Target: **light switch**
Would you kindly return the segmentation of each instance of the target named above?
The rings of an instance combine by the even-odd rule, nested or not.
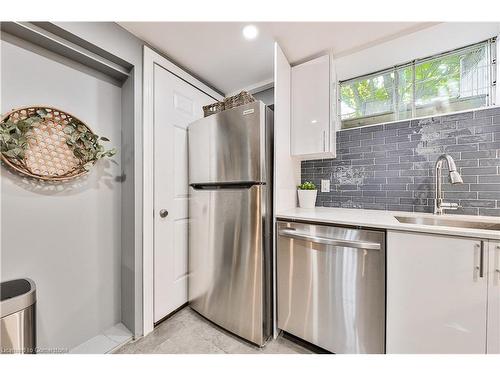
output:
[[[330,192],[330,180],[324,179],[322,179],[321,182],[321,192]]]

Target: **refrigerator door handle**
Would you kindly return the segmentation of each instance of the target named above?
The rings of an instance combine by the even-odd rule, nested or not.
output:
[[[335,239],[298,232],[293,229],[281,229],[278,233],[280,236],[289,237],[289,238],[303,240],[321,244],[335,246],[369,250],[381,250],[381,243],[359,241],[339,239]]]
[[[253,181],[246,181],[248,182],[222,183],[194,183],[189,185],[196,190],[212,190],[233,189],[248,189],[256,185],[265,185],[265,183]]]

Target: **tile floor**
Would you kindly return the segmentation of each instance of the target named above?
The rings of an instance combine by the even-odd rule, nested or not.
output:
[[[268,343],[265,348],[260,349],[249,344],[224,331],[203,318],[188,307],[186,307],[156,327],[154,331],[144,338],[126,344],[114,352],[118,354],[231,354],[301,354],[312,353],[311,351],[281,336],[276,340]]]
[[[132,337],[132,333],[121,323],[119,323],[112,327],[111,327],[100,334],[92,338],[70,350],[70,354],[100,354],[112,352],[117,347],[129,341]]]

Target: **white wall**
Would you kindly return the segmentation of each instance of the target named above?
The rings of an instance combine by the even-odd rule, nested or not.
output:
[[[251,94],[255,97],[254,98],[261,101],[267,105],[271,105],[274,104],[274,87],[273,87],[262,91]]]
[[[485,40],[500,34],[500,23],[443,23],[367,48],[355,53],[344,56],[334,57],[336,69],[337,79],[343,80],[389,68],[395,65],[408,62],[412,60],[429,56]]]
[[[143,42],[117,24],[110,22],[55,22],[55,26],[61,28],[71,35],[81,39],[125,61],[133,66],[128,79],[122,87],[123,118],[122,129],[122,148],[121,159],[124,179],[122,186],[122,322],[137,336],[141,336],[143,327],[142,306],[142,251],[143,229],[142,213],[143,195],[142,187],[143,181],[143,150],[142,99],[143,59]]]
[[[88,178],[64,184],[43,184],[23,179],[2,166],[1,191],[2,213],[1,280],[24,277],[32,278],[37,285],[37,332],[38,346],[44,348],[71,348],[121,321],[121,186],[119,180],[121,172],[121,158],[119,153],[112,161],[100,161]],[[121,152],[121,88],[88,72],[78,70],[49,53],[43,56],[2,40],[1,45],[2,100],[1,105],[2,114],[13,108],[33,104],[44,104],[60,108],[76,116],[86,123],[97,133],[109,137],[116,148]]]

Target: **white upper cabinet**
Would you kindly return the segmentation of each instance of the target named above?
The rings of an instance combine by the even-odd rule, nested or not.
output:
[[[335,157],[335,130],[332,125],[333,124],[331,112],[332,102],[331,97],[330,60],[329,56],[325,55],[291,68],[291,155],[305,159]]]

